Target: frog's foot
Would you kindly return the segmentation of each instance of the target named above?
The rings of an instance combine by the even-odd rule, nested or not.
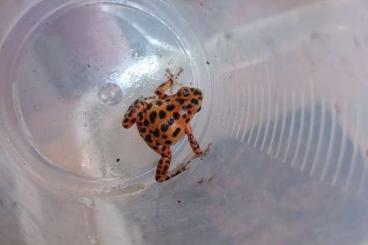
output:
[[[183,163],[178,166],[179,169],[183,169],[183,171],[185,171],[189,169],[189,166],[192,161],[196,159],[204,156],[208,154],[208,153],[211,149],[212,147],[212,143],[210,143],[204,151],[198,154],[193,155],[190,159]]]
[[[164,77],[168,80],[172,79],[173,81],[174,79],[174,77],[176,76],[174,76],[169,68],[168,67],[165,71],[165,73]]]
[[[184,172],[189,169],[189,165],[190,161],[187,162],[183,164],[179,164],[176,168],[169,172],[168,173],[168,169],[169,165],[164,166],[163,169],[164,173],[160,173],[162,167],[158,167],[156,175],[156,181],[158,182],[162,182],[167,181],[176,176]],[[160,166],[160,163],[159,164]]]
[[[212,147],[212,143],[208,144],[207,148],[203,151],[202,151],[198,154],[195,155],[199,157],[202,156],[207,155],[210,150]]]
[[[181,168],[185,170],[185,171],[189,169],[189,166],[191,162],[193,159],[193,157],[191,158],[185,162],[178,165],[178,168]]]
[[[203,151],[202,156],[203,156],[207,155],[209,151],[210,151],[212,147],[212,143],[209,143],[206,149]]]
[[[174,81],[178,79],[181,74],[184,70],[181,66],[179,69],[179,70],[175,76],[168,67],[165,71],[166,72],[165,77],[168,79],[172,79]]]
[[[190,161],[188,161],[184,163],[178,165],[177,169],[182,169],[180,170],[185,171],[189,169],[189,167]]]
[[[212,147],[212,143],[210,143],[204,151],[199,152],[199,153],[194,155],[189,161],[189,162],[200,157],[206,156],[211,149]]]
[[[182,67],[180,67],[178,73],[175,75],[174,80],[177,80],[181,74],[184,70]]]
[[[178,78],[180,75],[184,70],[182,67],[180,67],[178,73],[176,75],[172,74],[171,70],[168,68],[167,67],[165,76],[167,79],[172,81],[172,85],[170,87],[170,92],[172,95],[173,91],[173,87],[178,86],[182,87],[183,86],[185,85],[183,84],[178,82]]]

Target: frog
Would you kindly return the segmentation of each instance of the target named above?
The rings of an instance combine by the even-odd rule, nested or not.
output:
[[[130,105],[123,117],[122,126],[127,129],[136,124],[140,136],[152,150],[161,156],[156,167],[155,180],[160,183],[167,181],[189,169],[189,164],[191,160],[207,154],[211,144],[208,145],[207,149],[202,150],[198,142],[195,137],[190,123],[194,116],[201,111],[204,94],[199,88],[186,86],[178,83],[178,79],[183,70],[181,67],[175,76],[169,69],[166,69],[165,79],[154,91],[153,96],[139,98]],[[171,147],[183,139],[186,134],[194,156],[188,161],[179,165],[174,170],[168,171],[172,160],[172,152]],[[181,86],[175,93],[168,94],[167,91],[171,91],[176,84]]]

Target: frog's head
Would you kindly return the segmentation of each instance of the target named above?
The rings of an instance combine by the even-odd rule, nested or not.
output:
[[[201,110],[201,106],[203,99],[203,94],[201,90],[197,88],[185,87],[181,87],[176,94],[177,95],[177,99],[179,103],[183,105],[183,109],[184,109],[191,112],[191,114],[195,114]]]

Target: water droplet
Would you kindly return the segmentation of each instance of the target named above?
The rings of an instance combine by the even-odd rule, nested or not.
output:
[[[111,83],[107,83],[100,88],[98,94],[99,99],[104,103],[110,105],[114,105],[118,104],[121,100],[123,95],[121,88],[116,84]]]

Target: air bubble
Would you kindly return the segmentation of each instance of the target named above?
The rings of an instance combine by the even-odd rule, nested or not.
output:
[[[115,105],[119,103],[122,99],[123,95],[121,88],[116,84],[112,83],[107,83],[99,89],[98,96],[101,101],[106,104],[111,105]]]

